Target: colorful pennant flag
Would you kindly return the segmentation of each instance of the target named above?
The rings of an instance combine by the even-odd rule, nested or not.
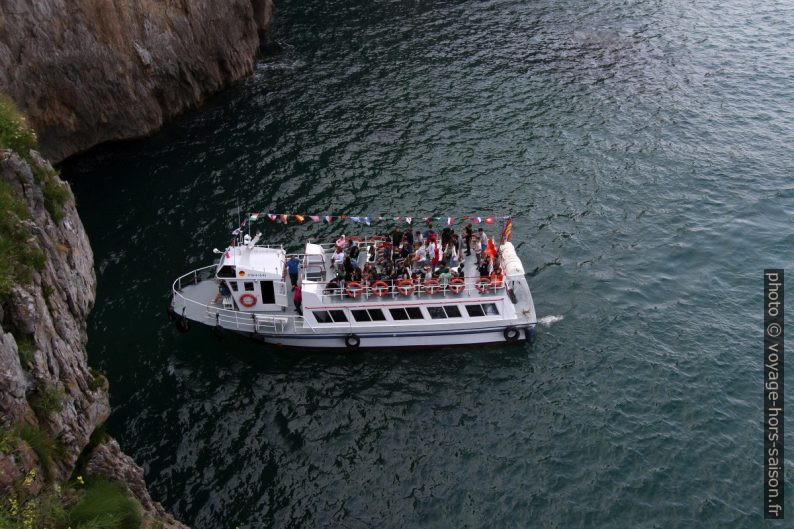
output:
[[[447,217],[447,222],[446,220],[447,225],[452,225],[454,221],[454,218],[452,217]]]
[[[406,222],[410,225],[412,222],[412,217],[405,217]]]
[[[368,217],[364,217],[364,221],[368,227],[369,225],[370,227],[371,223],[370,218]]]
[[[320,216],[317,215],[310,215],[309,217],[312,221],[317,222],[321,221]]]
[[[282,214],[281,216],[280,214],[281,221],[285,224],[289,223],[288,222],[288,217],[290,217],[286,214]]]
[[[275,214],[270,213],[269,215],[268,213],[268,217],[271,221],[275,221],[277,219],[277,215]]]
[[[324,222],[330,224],[333,219],[333,217],[331,216],[325,216],[324,218]]]
[[[361,221],[360,217],[356,216],[351,216],[350,219],[357,223],[360,223]]]
[[[297,214],[293,216],[300,222],[304,222],[305,218],[303,215],[299,215]]]
[[[512,219],[508,217],[503,228],[501,238],[501,243],[508,242],[510,241],[512,230]]]
[[[255,222],[258,218],[259,213],[258,212],[254,212],[250,214],[249,220],[253,222],[254,220]]]
[[[482,222],[482,221],[481,217],[475,217],[477,216],[473,217],[472,218],[474,224],[478,224]]]
[[[493,217],[489,216],[487,218],[486,216],[485,223],[488,224],[493,224],[494,222],[494,221]]]

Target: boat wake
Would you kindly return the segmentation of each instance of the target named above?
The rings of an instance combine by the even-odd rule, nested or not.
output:
[[[549,315],[551,316],[546,316],[538,319],[538,322],[546,327],[550,327],[554,323],[563,320],[564,317],[561,315]]]

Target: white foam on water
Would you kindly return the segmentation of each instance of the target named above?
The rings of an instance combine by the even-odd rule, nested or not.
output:
[[[552,315],[539,318],[537,322],[547,327],[556,322],[563,320],[565,318],[561,315]]]

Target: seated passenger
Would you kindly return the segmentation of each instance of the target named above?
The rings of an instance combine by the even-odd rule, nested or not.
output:
[[[441,269],[438,278],[440,283],[442,287],[446,287],[451,279],[451,275],[449,268],[445,267]]]
[[[479,270],[480,277],[488,277],[489,275],[489,266],[488,261],[484,260],[482,260],[478,272]]]
[[[345,258],[345,254],[343,250],[337,247],[335,251],[332,256],[331,267],[337,269],[343,266]]]
[[[329,280],[323,291],[323,294],[330,295],[337,293],[340,287],[339,282],[336,278]]]
[[[423,267],[429,263],[427,256],[427,248],[423,245],[415,252],[414,261],[418,266]]]
[[[387,263],[391,262],[392,252],[390,246],[384,245],[383,249],[377,263],[383,266]]]
[[[357,263],[360,251],[360,249],[357,241],[354,241],[351,247],[349,252],[349,256],[356,266],[359,264]]]

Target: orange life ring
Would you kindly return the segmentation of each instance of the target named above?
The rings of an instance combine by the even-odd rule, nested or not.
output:
[[[425,292],[431,295],[437,293],[440,289],[440,284],[438,280],[432,278],[425,280],[424,285]]]
[[[486,277],[480,277],[475,284],[477,290],[482,293],[486,292],[491,286],[491,282],[490,278]]]
[[[363,290],[363,286],[358,282],[352,281],[347,283],[345,291],[350,298],[356,299],[361,296]]]
[[[397,284],[397,288],[399,293],[404,296],[410,296],[414,291],[414,285],[412,279],[401,279]]]
[[[374,295],[378,297],[384,297],[388,292],[389,286],[386,282],[382,280],[378,280],[373,283],[371,287],[371,290]]]
[[[465,280],[461,278],[455,278],[450,281],[449,287],[452,293],[456,294],[460,294],[465,288]]]
[[[257,302],[256,296],[250,293],[245,293],[240,296],[239,300],[241,305],[248,308],[253,307]]]

